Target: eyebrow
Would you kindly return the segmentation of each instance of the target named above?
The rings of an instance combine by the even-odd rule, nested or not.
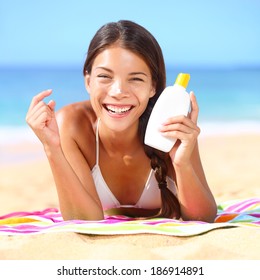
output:
[[[133,76],[134,75],[143,75],[147,77],[149,76],[145,73],[143,72],[132,72],[128,74]],[[100,66],[98,68],[97,66],[95,70],[101,69],[107,71],[111,73],[112,73],[114,72],[110,69],[106,67]]]
[[[99,66],[100,67],[96,67],[95,70],[97,70],[101,69],[112,73],[113,71],[110,69],[105,67]]]
[[[132,72],[128,75],[143,75],[148,76],[146,73],[142,72]]]

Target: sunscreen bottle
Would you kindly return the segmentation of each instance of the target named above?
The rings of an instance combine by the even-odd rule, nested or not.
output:
[[[190,77],[189,74],[180,73],[177,77],[174,85],[166,87],[156,102],[152,111],[147,125],[144,142],[147,145],[157,149],[164,152],[169,152],[174,145],[177,139],[169,138],[162,135],[159,129],[163,122],[165,122],[168,118],[176,116],[183,115],[187,116],[190,108],[190,97],[186,90]]]

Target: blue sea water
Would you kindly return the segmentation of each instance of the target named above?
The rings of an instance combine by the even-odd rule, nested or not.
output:
[[[207,129],[213,128],[212,124],[218,124],[218,128],[229,123],[233,124],[234,129],[239,129],[241,124],[245,124],[253,129],[259,129],[260,117],[260,69],[198,69],[182,70],[191,74],[191,79],[187,90],[194,90],[197,97],[200,109],[199,121],[203,124],[208,124]],[[0,69],[0,132],[3,137],[3,131],[10,133],[14,129],[18,130],[26,126],[25,119],[26,113],[32,98],[36,94],[41,91],[49,88],[53,89],[53,94],[52,98],[56,101],[58,109],[67,104],[78,101],[89,99],[89,96],[85,89],[83,76],[81,68],[61,69],[32,69],[14,68],[12,69]],[[178,73],[175,69],[167,67],[167,85],[173,84]]]

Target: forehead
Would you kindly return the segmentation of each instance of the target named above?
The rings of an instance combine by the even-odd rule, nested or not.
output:
[[[112,46],[107,48],[98,54],[95,59],[92,68],[95,69],[95,68],[100,66],[104,67],[123,68],[142,68],[143,71],[150,72],[150,70],[147,64],[143,58],[141,56],[130,50],[116,45],[117,46]]]

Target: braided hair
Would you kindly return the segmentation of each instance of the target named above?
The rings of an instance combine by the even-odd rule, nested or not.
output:
[[[150,157],[151,161],[151,166],[152,168],[155,172],[155,177],[158,183],[158,186],[160,190],[161,196],[161,202],[162,200],[161,208],[159,212],[155,217],[161,217],[174,218],[179,219],[180,217],[180,205],[178,200],[174,194],[172,192],[167,186],[167,180],[168,168],[167,163],[168,161],[166,157],[167,155],[164,153],[154,149],[146,148],[146,152],[149,157]]]

